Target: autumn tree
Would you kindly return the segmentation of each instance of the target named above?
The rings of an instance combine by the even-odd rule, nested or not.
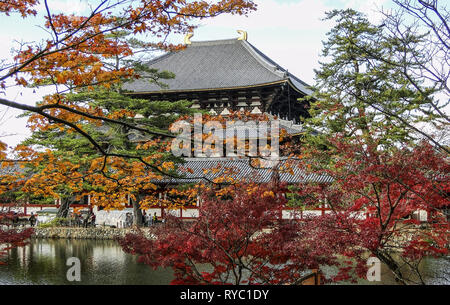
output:
[[[449,253],[449,234],[450,227],[444,210],[450,206],[450,199],[448,195],[450,180],[448,176],[449,165],[442,153],[436,152],[433,147],[425,142],[413,149],[406,147],[377,150],[375,145],[366,148],[362,142],[350,144],[337,138],[332,140],[337,149],[334,166],[314,173],[321,173],[333,178],[333,182],[326,184],[302,184],[291,188],[295,196],[291,197],[291,206],[309,209],[325,203],[330,210],[328,214],[311,219],[322,224],[324,218],[329,220],[327,225],[319,229],[325,234],[335,235],[344,232],[348,242],[347,247],[341,254],[353,259],[363,266],[367,257],[363,253],[377,257],[392,271],[396,280],[403,284],[419,283],[426,284],[426,279],[420,268],[421,261],[427,257],[442,257]],[[339,277],[343,279],[351,278],[349,272],[355,270],[342,268]],[[417,216],[418,211],[427,212],[426,220]]]
[[[95,141],[111,154],[117,155],[107,159],[90,146],[87,139],[62,126],[43,130],[36,128],[31,137],[22,143],[26,152],[33,146],[36,150],[33,158],[27,157],[33,161],[28,163],[26,173],[29,178],[21,189],[27,194],[34,194],[41,193],[51,197],[63,199],[60,209],[60,217],[66,217],[70,202],[74,196],[90,195],[94,204],[107,207],[118,207],[127,201],[127,196],[131,195],[136,212],[135,219],[140,221],[139,212],[139,202],[145,191],[156,188],[152,180],[163,175],[174,175],[166,165],[170,162],[180,161],[169,152],[170,142],[163,138],[157,137],[148,137],[141,133],[125,127],[119,127],[106,123],[99,125],[81,121],[77,123],[90,134]],[[187,107],[191,104],[187,101],[173,102],[163,101],[149,104],[147,100],[135,99],[114,91],[98,88],[98,90],[66,94],[67,98],[89,103],[102,108],[105,112],[114,113],[116,109],[126,109],[126,114],[133,116],[122,120],[132,123],[137,120],[140,126],[162,131],[168,128],[170,121],[184,113],[193,111]],[[140,119],[134,119],[136,115],[140,115]]]
[[[401,27],[398,23],[397,33],[388,25],[389,19],[381,25],[372,25],[362,13],[349,9],[343,11],[335,10],[328,13],[326,19],[335,20],[336,24],[328,34],[328,40],[324,42],[323,59],[320,69],[316,71],[317,85],[316,102],[311,105],[312,120],[308,120],[309,125],[323,132],[321,141],[325,146],[330,134],[342,133],[347,138],[362,134],[367,142],[371,140],[368,132],[376,133],[381,145],[391,145],[408,142],[417,142],[420,138],[424,138],[442,150],[449,152],[445,143],[439,143],[423,124],[433,124],[437,131],[448,125],[448,118],[444,109],[449,101],[443,95],[447,91],[440,81],[426,81],[420,71],[426,73],[423,66],[429,62],[429,53],[425,47],[430,36],[413,31],[404,21]],[[448,73],[448,62],[443,58],[441,62],[443,74]],[[318,141],[320,137],[311,137],[308,141]],[[400,27],[402,31],[399,35]]]
[[[22,189],[25,194],[45,194],[49,197],[62,199],[58,214],[61,217],[66,217],[69,206],[74,197],[91,196],[95,204],[108,207],[119,206],[127,201],[127,196],[132,196],[136,219],[140,225],[140,191],[156,187],[147,178],[155,177],[150,174],[146,178],[144,171],[138,182],[138,172],[118,168],[118,164],[123,163],[144,162],[149,171],[166,172],[159,166],[169,160],[175,160],[168,151],[165,139],[160,136],[166,133],[171,122],[181,115],[192,112],[187,101],[170,102],[162,101],[149,103],[146,99],[133,98],[122,93],[122,83],[128,80],[124,79],[107,87],[97,85],[92,87],[96,90],[81,88],[64,94],[65,99],[75,105],[87,105],[98,110],[98,114],[109,118],[120,119],[123,125],[119,125],[109,122],[92,122],[80,117],[76,124],[84,129],[91,139],[111,155],[110,161],[95,148],[91,146],[88,138],[84,137],[61,124],[47,125],[42,123],[41,118],[31,113],[29,125],[33,132],[31,137],[23,142],[19,148],[27,151],[31,147],[41,152],[34,151],[33,163],[29,163],[26,171],[29,178]],[[154,49],[136,38],[130,38],[131,34],[127,31],[113,31],[106,39],[129,44],[134,54],[118,54],[102,62],[112,71],[119,71],[124,67],[133,67],[144,78],[164,86],[160,80],[173,77],[172,73],[148,68],[140,62],[153,55]],[[130,183],[124,183],[124,177],[136,184],[133,189]],[[91,165],[96,164],[101,158],[103,166],[98,168]],[[155,135],[149,135],[143,132],[145,129],[154,131]],[[111,168],[112,162],[116,162],[115,169]],[[107,203],[105,198],[112,198]],[[105,182],[105,178],[112,181]]]
[[[318,224],[325,218],[334,219],[322,227],[329,235],[347,231],[350,248],[342,253],[360,262],[356,273],[361,275],[362,260],[361,255],[364,251],[380,259],[393,273],[396,279],[403,284],[416,283],[426,283],[418,267],[424,257],[437,256],[448,254],[448,222],[442,210],[450,205],[448,194],[448,148],[429,133],[419,124],[430,123],[439,128],[444,127],[448,119],[442,111],[447,102],[438,95],[446,88],[436,83],[423,81],[423,75],[417,74],[418,62],[427,58],[423,48],[426,37],[415,32],[405,31],[403,36],[393,33],[389,27],[371,24],[364,15],[351,9],[329,11],[326,19],[335,20],[336,24],[328,34],[328,40],[324,42],[323,57],[320,68],[316,73],[317,82],[316,99],[311,102],[311,118],[304,121],[306,125],[319,133],[306,133],[300,156],[304,167],[315,173],[326,174],[332,178],[332,183],[320,185],[296,185],[298,196],[294,201],[298,207],[309,208],[322,204],[328,205],[331,209],[330,215],[315,217]],[[428,218],[421,224],[412,216],[420,210],[427,213]],[[339,277],[348,278],[350,268],[341,270]]]
[[[333,251],[338,248],[339,241],[331,243],[316,243],[316,248],[309,241],[314,233],[310,224],[301,224],[294,220],[282,221],[279,216],[280,210],[285,204],[286,199],[282,195],[286,185],[279,185],[275,188],[269,185],[259,185],[252,183],[243,183],[219,189],[204,186],[202,193],[202,202],[199,208],[199,218],[189,223],[171,215],[166,216],[164,225],[155,226],[151,233],[156,238],[148,239],[142,234],[129,234],[119,241],[125,251],[139,256],[140,261],[154,268],[168,267],[173,269],[175,277],[171,284],[300,284],[309,270],[324,265],[336,265]]]
[[[0,98],[0,105],[22,109],[30,114],[29,123],[35,133],[34,137],[16,149],[16,161],[27,162],[36,175],[26,183],[24,191],[57,197],[65,193],[66,198],[72,193],[93,195],[93,201],[98,204],[116,207],[123,201],[123,196],[131,193],[136,200],[140,187],[148,190],[155,186],[150,181],[163,175],[169,175],[173,167],[172,162],[166,162],[169,157],[158,137],[175,137],[165,130],[175,116],[186,112],[187,102],[170,103],[166,102],[151,103],[121,95],[121,83],[142,77],[164,86],[160,79],[174,76],[170,72],[151,70],[140,62],[150,58],[155,50],[176,50],[183,47],[166,42],[169,34],[191,32],[196,26],[196,20],[213,17],[223,13],[246,14],[256,7],[251,1],[221,1],[217,2],[195,1],[188,3],[184,1],[142,1],[137,5],[132,1],[98,1],[87,16],[52,14],[50,5],[44,0],[44,27],[49,35],[47,40],[20,46],[12,61],[6,63],[1,67],[0,86],[4,92],[11,85],[30,87],[54,86],[55,93],[47,96],[35,106]],[[37,1],[9,1],[0,5],[0,11],[6,15],[20,13],[23,18],[38,14]],[[142,35],[151,36],[149,41],[143,42],[129,35]],[[39,145],[49,150],[43,151],[36,150],[29,145]],[[0,143],[1,156],[5,155],[6,145]],[[67,205],[61,208],[61,215],[65,214]],[[140,144],[135,142],[136,138],[141,138]]]
[[[0,104],[35,113],[37,118],[42,120],[42,124],[63,124],[86,138],[103,156],[110,156],[90,135],[75,123],[82,118],[93,121],[109,122],[121,126],[127,126],[148,134],[156,134],[149,129],[130,126],[118,119],[113,119],[99,114],[99,109],[80,104],[73,104],[64,97],[64,92],[81,88],[93,89],[93,85],[100,85],[107,88],[125,78],[138,78],[133,66],[123,66],[118,69],[113,69],[105,63],[105,59],[110,59],[116,56],[131,55],[133,51],[130,44],[121,39],[109,39],[111,35],[120,30],[125,30],[135,34],[146,34],[151,36],[152,40],[148,45],[167,50],[173,50],[181,47],[169,44],[166,39],[171,33],[187,33],[196,27],[195,20],[216,16],[223,13],[238,14],[247,14],[256,7],[252,1],[220,1],[216,2],[194,1],[187,3],[183,1],[142,1],[137,5],[132,1],[98,1],[91,9],[90,13],[85,16],[58,14],[52,14],[47,1],[43,1],[45,21],[43,25],[49,35],[48,39],[21,47],[11,62],[5,62],[1,68],[0,87],[4,90],[14,82],[17,86],[39,86],[53,84],[56,88],[56,93],[46,97],[42,104],[33,106],[0,98]],[[20,13],[22,17],[38,14],[38,1],[25,1],[9,1],[0,4],[0,12],[8,16],[15,13]]]
[[[32,228],[28,228],[24,230],[8,229],[4,229],[5,220],[12,217],[11,213],[5,213],[1,212],[0,215],[0,258],[6,254],[8,250],[16,247],[20,247],[26,245],[27,241],[31,236],[33,232]],[[4,262],[0,260],[0,265],[4,264]]]

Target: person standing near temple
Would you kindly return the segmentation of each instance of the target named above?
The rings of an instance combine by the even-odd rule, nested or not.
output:
[[[142,226],[145,227],[147,226],[147,215],[145,210],[143,210],[142,213]]]
[[[34,214],[35,213],[31,213],[31,215],[29,219],[31,227],[34,227],[36,223],[36,218]]]

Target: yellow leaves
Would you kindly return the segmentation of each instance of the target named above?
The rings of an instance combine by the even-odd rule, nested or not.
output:
[[[85,207],[76,207],[73,209],[73,213],[76,214],[80,214],[81,210],[85,209],[83,208]]]
[[[248,186],[246,190],[249,195],[251,195],[255,193],[258,189],[258,186],[253,185],[249,185],[251,186]]]
[[[118,210],[125,208],[125,204],[127,201],[127,197],[122,193],[113,193],[93,192],[88,193],[91,197],[91,204],[98,206],[102,206],[105,210],[119,209]]]
[[[230,187],[225,187],[215,192],[215,196],[218,198],[220,198],[227,195],[234,195],[234,190]]]
[[[294,171],[291,164],[288,163],[290,162],[285,162],[287,163],[283,166],[280,166],[279,168],[280,172],[285,173],[289,173],[291,175],[295,175]]]
[[[18,145],[14,148],[14,152],[16,152],[20,158],[24,159],[31,158],[35,156],[35,151],[30,147],[23,145]]]
[[[272,191],[266,191],[263,193],[263,197],[270,197],[274,198],[275,196],[274,192]]]
[[[142,189],[147,190],[156,190],[157,188],[158,187],[154,184],[152,183],[148,183],[144,185]]]
[[[215,178],[213,180],[214,183],[218,183],[219,184],[224,183],[233,184],[237,182],[238,181],[234,178],[229,176],[223,176]]]
[[[25,1],[21,0],[10,0],[6,1],[1,1],[0,4],[0,12],[5,13],[6,16],[9,16],[11,12],[19,12],[23,18],[27,17],[29,15],[36,15],[37,11],[34,9],[32,9],[32,7],[38,4],[38,0],[29,0]]]
[[[153,147],[157,147],[159,145],[160,141],[156,139],[154,140],[148,141],[144,143],[141,143],[137,145],[137,149],[146,150],[147,150]]]
[[[163,162],[162,167],[165,171],[169,171],[174,169],[175,168],[174,163],[175,162]]]
[[[7,152],[5,152],[8,146],[7,145],[7,144],[1,141],[0,142],[0,160],[5,159],[7,154],[5,153]]]
[[[66,83],[68,79],[69,73],[68,71],[63,71],[59,73],[56,76],[56,81],[61,84],[65,84]]]
[[[102,168],[103,166],[104,158],[102,157],[98,157],[100,158],[95,158],[95,159],[91,161],[90,168],[91,171],[97,170]]]
[[[255,168],[257,168],[261,167],[261,160],[258,158],[253,158],[255,159],[251,159],[250,162],[251,166]]]
[[[18,77],[14,80],[16,80],[17,85],[21,85],[21,86],[25,87],[29,84],[28,83],[23,77]]]

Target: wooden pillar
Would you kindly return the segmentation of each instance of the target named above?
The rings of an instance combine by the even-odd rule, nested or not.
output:
[[[24,206],[24,214],[27,215],[27,207],[29,203],[29,202],[28,198]]]

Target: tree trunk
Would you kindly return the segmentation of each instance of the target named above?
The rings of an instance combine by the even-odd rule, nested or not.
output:
[[[57,217],[62,218],[67,218],[70,206],[70,199],[68,198],[66,198],[61,200],[61,204],[59,208],[57,213]]]
[[[407,285],[407,282],[406,282],[398,264],[390,255],[386,253],[382,253],[381,251],[375,251],[374,254],[379,258],[381,262],[385,263],[390,270],[394,273],[395,279],[398,283],[399,282],[404,285]]]
[[[140,227],[143,225],[142,220],[142,211],[140,208],[140,197],[138,194],[136,197],[137,200],[135,202],[134,200],[132,201],[133,209],[133,213],[134,217],[133,220],[133,224],[139,227]]]

